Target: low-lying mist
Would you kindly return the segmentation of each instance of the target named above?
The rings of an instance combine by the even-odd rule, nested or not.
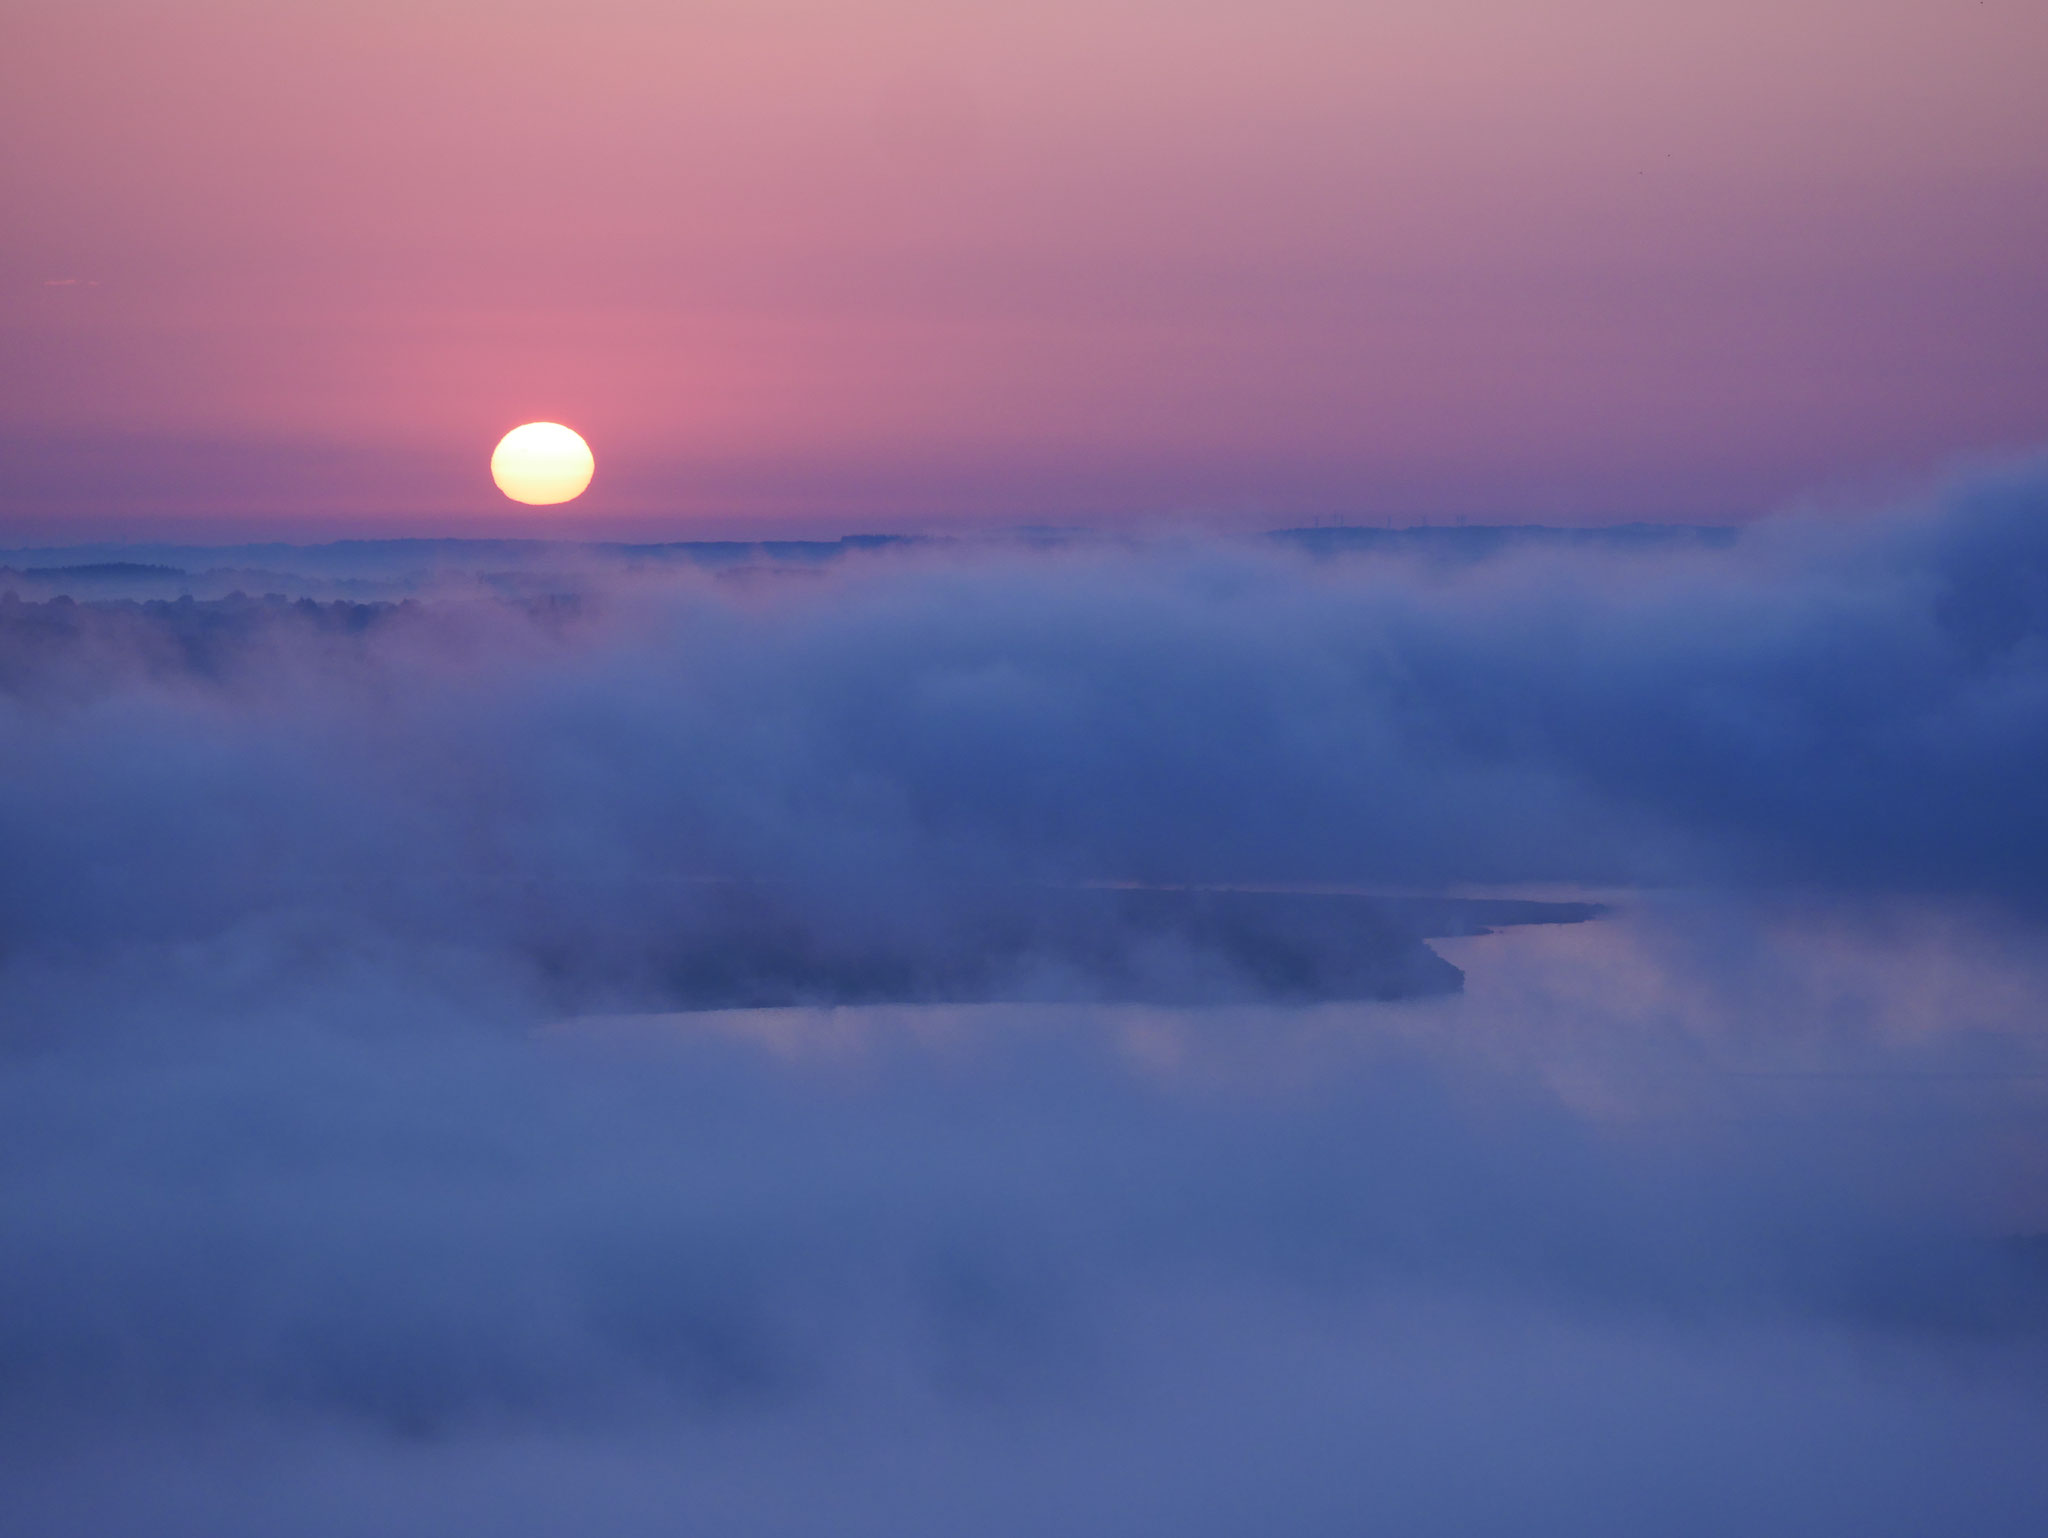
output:
[[[1786,520],[1720,544],[1511,548],[1469,563],[1225,541],[856,550],[800,569],[629,568],[575,561],[518,597],[450,578],[406,601],[0,599],[0,1450],[14,1529],[37,1533],[946,1533],[2030,1533],[2048,1518],[2048,1048],[2040,1008],[2048,978],[2048,480],[2020,472],[1867,521]]]

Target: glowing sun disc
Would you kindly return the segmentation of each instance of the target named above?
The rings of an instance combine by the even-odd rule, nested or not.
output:
[[[497,486],[508,498],[531,505],[546,505],[570,501],[584,492],[594,474],[594,458],[585,440],[573,430],[558,423],[536,422],[515,428],[501,439],[491,457],[491,474]]]

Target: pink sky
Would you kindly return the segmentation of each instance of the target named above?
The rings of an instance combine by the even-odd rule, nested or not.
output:
[[[10,0],[0,42],[0,536],[586,531],[647,536],[1167,518],[1266,527],[1332,515],[1367,521],[1744,517],[1800,494],[1923,474],[1956,457],[2048,443],[2048,9],[2037,0],[1722,0],[1714,5],[1615,0],[1070,0],[942,5],[911,0],[306,0]],[[496,495],[484,467],[498,433],[535,417],[572,423],[596,448],[599,477],[571,515],[519,512]]]

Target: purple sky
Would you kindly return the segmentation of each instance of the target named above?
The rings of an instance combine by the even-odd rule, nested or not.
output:
[[[0,26],[0,538],[62,541],[108,536],[582,531],[643,536],[1168,519],[1253,527],[1311,520],[1724,518],[2048,440],[2048,13],[2034,0],[1748,0],[1651,7],[1620,1],[1053,0],[997,7],[882,0],[717,4],[444,0],[281,7],[247,0],[17,0]],[[599,458],[592,491],[565,513],[515,510],[484,469],[499,433],[536,417],[576,425]]]

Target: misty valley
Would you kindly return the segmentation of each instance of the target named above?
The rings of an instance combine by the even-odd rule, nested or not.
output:
[[[22,1531],[266,1533],[561,1532],[1090,1534],[1387,1531],[1681,1533],[2035,1533],[2048,1433],[2048,816],[2048,556],[2040,481],[2016,476],[1856,529],[1786,523],[1724,538],[1296,539],[876,541],[799,554],[392,542],[300,550],[63,552],[0,579],[0,1466]]]

